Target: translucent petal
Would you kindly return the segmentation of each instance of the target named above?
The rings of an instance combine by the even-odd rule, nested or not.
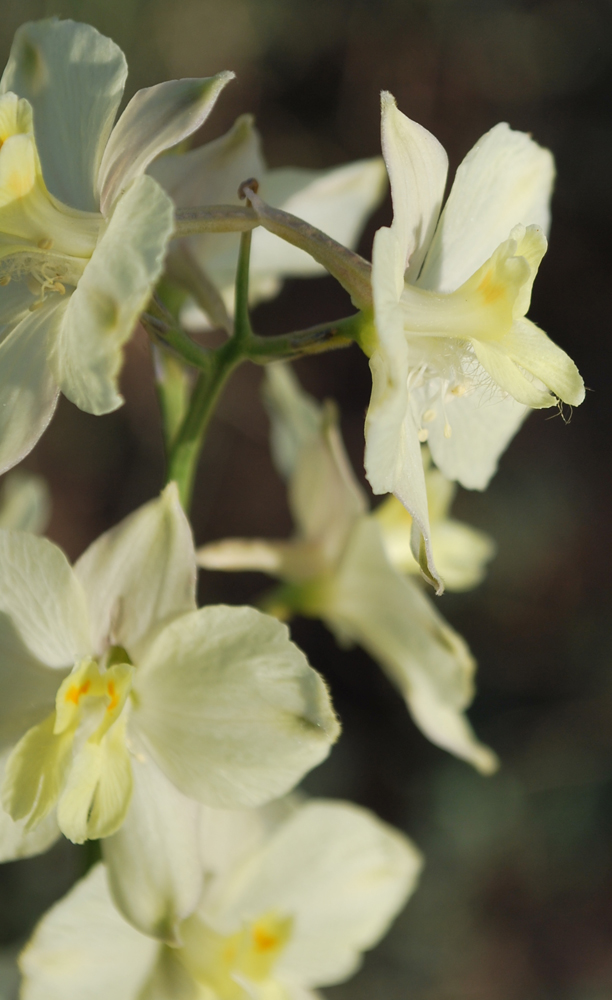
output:
[[[499,349],[514,363],[540,380],[560,399],[569,405],[576,406],[583,402],[585,395],[584,383],[574,363],[569,356],[533,323],[526,319],[515,321],[510,331],[499,345]],[[482,344],[475,345],[475,350],[479,357],[482,353]],[[510,391],[510,387],[501,383],[502,387]],[[487,367],[481,356],[480,361]]]
[[[51,508],[51,497],[49,489],[44,478],[22,470],[18,470],[10,474],[3,482],[0,503],[0,528],[27,531],[34,534],[41,534],[45,529],[50,518]]]
[[[250,177],[261,178],[266,170],[261,150],[261,141],[251,115],[242,115],[224,136],[184,154],[164,156],[152,163],[148,171],[165,189],[178,207],[192,207],[216,204],[239,204],[238,189],[241,183]],[[239,235],[230,234],[204,234],[187,239],[190,250],[220,288],[233,287],[239,248]]]
[[[443,585],[435,565],[432,552],[425,480],[417,426],[410,408],[408,391],[409,353],[399,301],[403,287],[401,250],[394,230],[381,228],[375,236],[373,256],[372,283],[378,343],[370,359],[373,385],[372,396],[366,417],[365,432],[366,441],[365,458],[366,475],[375,494],[394,493],[413,517],[412,551],[427,578],[441,593]]]
[[[325,171],[285,168],[270,171],[263,177],[260,188],[261,197],[267,202],[303,219],[344,245],[352,248],[356,246],[366,221],[384,197],[386,186],[384,164],[380,158],[350,163]],[[262,228],[253,231],[251,263],[256,283],[263,275],[278,278],[312,276],[325,273],[324,268],[305,252],[289,244]]]
[[[556,405],[557,401],[555,395],[547,390],[539,379],[535,379],[525,372],[507,353],[504,344],[474,340],[473,345],[474,353],[482,366],[501,389],[511,395],[518,403],[535,408],[545,408]]]
[[[307,986],[331,984],[345,979],[358,966],[360,952],[373,946],[382,936],[413,890],[422,864],[419,853],[403,835],[365,810],[347,803],[314,800],[300,807],[271,837],[268,842],[228,879],[216,905],[209,908],[209,920],[219,929],[240,926],[246,917],[271,912],[292,918],[291,936],[274,969],[275,978]]]
[[[71,207],[92,211],[97,210],[96,183],[99,166],[123,92],[127,70],[125,58],[117,45],[88,25],[54,18],[22,25],[16,33],[1,84],[2,92],[12,91],[29,101],[33,108],[36,140],[47,185],[51,193]]]
[[[119,195],[136,177],[140,176],[155,157],[186,138],[202,125],[210,113],[221,91],[236,74],[229,72],[222,72],[213,77],[204,79],[186,79],[169,81],[138,91],[128,104],[112,132],[102,159],[98,181],[101,210],[105,215]]]
[[[158,765],[182,792],[210,805],[225,808],[258,805],[287,791],[309,770],[325,758],[339,730],[325,686],[298,648],[290,642],[287,628],[274,619],[249,608],[220,606],[203,608],[172,623],[160,635],[141,662],[135,678],[135,702],[130,725],[142,737]]]
[[[463,713],[472,700],[475,663],[466,645],[437,612],[432,603],[413,582],[397,573],[387,560],[379,528],[373,517],[363,519],[354,532],[335,582],[334,596],[326,609],[326,620],[332,629],[339,627],[342,634],[361,644],[380,664],[401,692],[416,723],[431,741],[472,764],[483,773],[489,773],[497,767],[496,756],[476,739]]]
[[[4,780],[2,788],[2,805],[14,820],[27,819],[26,829],[34,829],[54,809],[65,782],[70,767],[73,733],[68,731],[58,735],[54,734],[54,712],[38,725],[30,729],[14,748],[6,763]]]
[[[304,446],[314,440],[320,433],[322,421],[322,409],[314,398],[303,390],[290,364],[280,362],[266,366],[262,389],[263,398],[270,420],[270,443],[273,459],[278,470],[287,480],[294,471],[298,457]]]
[[[468,525],[451,519],[436,523],[432,528],[432,544],[446,587],[450,591],[465,591],[476,587],[485,577],[488,562],[493,558],[496,550],[495,544],[489,536]]]
[[[103,1000],[138,1000],[142,987],[155,964],[160,946],[157,942],[134,929],[112,905],[104,865],[95,866],[59,903],[55,904],[38,925],[31,940],[21,955],[20,964],[24,979],[22,990],[23,1000]]]
[[[474,386],[470,392],[460,395],[446,394],[444,409],[436,407],[434,419],[427,424],[428,444],[435,463],[449,480],[455,480],[468,489],[485,489],[497,469],[498,461],[530,411],[496,386],[483,368],[477,364],[471,368],[470,376]],[[416,420],[429,408],[429,392],[438,396],[439,384],[411,390],[411,403]],[[447,427],[451,428],[451,437],[447,436]]]
[[[499,123],[479,140],[460,166],[418,281],[423,288],[447,292],[455,290],[472,275],[505,239],[512,228],[519,223],[539,226],[547,234],[550,220],[549,206],[555,170],[553,158],[549,151],[541,147],[525,133],[511,130],[507,124]]]
[[[179,923],[194,910],[202,890],[202,863],[200,857],[200,805],[180,793],[146,755],[137,753],[132,759],[134,785],[132,797],[127,815],[120,829],[103,843],[103,856],[108,868],[110,886],[116,903],[130,922],[145,933],[174,944],[180,943]]]
[[[96,652],[103,653],[109,643],[125,647],[134,662],[139,659],[147,645],[162,627],[178,616],[195,609],[196,565],[190,526],[180,504],[175,484],[169,484],[159,498],[144,505],[94,542],[75,564],[75,573],[83,587],[91,608],[93,642]]]
[[[122,347],[129,338],[161,272],[167,243],[173,228],[173,207],[171,201],[150,177],[142,177],[137,179],[117,204],[106,231],[100,240],[67,306],[51,350],[50,363],[63,393],[80,408],[99,415],[116,409],[123,401],[117,390],[117,378],[122,362]]]
[[[382,121],[382,148],[390,180],[394,212],[393,225],[400,246],[404,270],[408,269],[408,280],[416,280],[427,250],[433,236],[441,209],[448,167],[448,159],[445,151],[436,138],[424,128],[400,112],[392,95],[384,91],[381,95]]]
[[[0,344],[0,472],[4,472],[22,460],[36,444],[53,416],[58,396],[58,388],[48,364],[47,338],[59,321],[59,314],[54,303],[50,301],[48,305],[34,312],[27,312]]]
[[[11,631],[18,635],[24,647],[42,664],[56,668],[68,668],[91,651],[88,616],[83,590],[61,550],[51,542],[27,533],[2,531],[0,535],[0,619],[9,635]],[[11,663],[4,659],[2,671],[7,671]],[[6,639],[11,649],[11,639]],[[58,676],[57,687],[62,680]]]
[[[25,819],[15,822],[5,810],[0,805],[0,862],[11,861],[21,858],[34,856],[47,850],[57,839],[60,835],[55,813],[51,812],[33,831],[27,831]],[[6,762],[12,750],[6,749],[0,756],[0,787],[3,781]]]

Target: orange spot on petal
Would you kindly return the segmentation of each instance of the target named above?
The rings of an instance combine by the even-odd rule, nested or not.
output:
[[[260,927],[255,926],[253,929],[253,939],[256,950],[260,952],[265,952],[274,949],[278,944],[278,938],[273,934]]]
[[[107,711],[112,711],[116,708],[119,703],[119,695],[116,690],[114,682],[112,680],[108,682],[107,689],[108,694],[110,698],[110,701],[107,707]]]

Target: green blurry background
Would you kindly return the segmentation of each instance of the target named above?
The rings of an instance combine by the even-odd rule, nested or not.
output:
[[[433,131],[448,149],[453,169],[481,134],[502,119],[553,149],[559,170],[550,247],[536,283],[531,316],[576,360],[591,391],[568,425],[546,412],[533,415],[510,448],[487,494],[460,493],[454,512],[493,534],[500,549],[487,582],[472,594],[442,597],[439,607],[468,640],[480,663],[479,692],[471,715],[480,736],[498,750],[504,764],[498,776],[486,780],[427,743],[410,722],[399,698],[364,654],[340,652],[321,626],[296,621],[294,635],[330,681],[345,732],[329,761],[307,779],[311,792],[354,798],[405,829],[426,853],[427,865],[420,889],[387,939],[351,983],[326,992],[337,1000],[605,1000],[612,997],[612,661],[609,492],[612,212],[612,5],[609,0],[506,2],[502,0],[267,0],[0,0],[0,54],[4,62],[14,30],[25,20],[55,14],[89,21],[124,47],[131,68],[127,92],[176,76],[206,76],[228,68],[237,72],[196,143],[218,136],[245,110],[256,113],[270,165],[327,166],[379,153],[378,91],[391,89],[401,109]],[[63,400],[52,425],[25,465],[49,478],[55,505],[49,534],[75,558],[100,532],[160,489],[163,459],[147,342],[134,338],[123,378],[126,406],[108,418],[90,418]],[[245,367],[236,374],[219,407],[200,469],[193,519],[198,543],[227,535],[276,535],[291,530],[283,488],[269,461],[266,423],[258,398],[259,370]],[[42,857],[0,868],[0,939],[9,946],[23,940],[39,915],[85,868],[83,853],[64,842]],[[297,371],[312,393],[339,399],[347,442],[357,469],[361,469],[369,377],[366,359],[354,349],[301,362]],[[349,301],[331,279],[289,283],[276,301],[255,311],[258,332],[279,332],[347,314]],[[202,600],[252,600],[265,582],[261,576],[208,574],[202,582]],[[361,249],[368,255],[374,228],[392,218],[388,202],[365,233]],[[0,998],[12,997],[10,961],[0,965]]]

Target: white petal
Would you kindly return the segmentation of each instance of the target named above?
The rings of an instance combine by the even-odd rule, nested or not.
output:
[[[159,943],[142,934],[128,924],[112,904],[103,865],[97,865],[58,903],[42,919],[20,958],[20,964],[24,979],[21,996],[25,1000],[110,1000],[138,1000],[143,985],[154,967],[159,949]]]
[[[279,980],[295,981],[306,986],[328,985],[345,979],[358,966],[360,952],[373,946],[382,936],[413,890],[422,864],[419,853],[400,832],[381,822],[371,813],[352,804],[330,801],[311,801],[302,806],[272,836],[266,845],[227,881],[223,902],[211,907],[208,916],[219,928],[236,926],[269,911],[294,918],[291,937],[275,968]]]
[[[142,932],[174,944],[180,942],[179,923],[195,909],[202,891],[202,864],[200,858],[199,804],[183,796],[150,759],[138,752],[132,757],[133,793],[127,816],[118,832],[103,841],[103,856],[108,867],[109,881],[115,902],[129,921]]]
[[[0,528],[5,529],[28,531],[34,534],[41,534],[45,529],[50,518],[51,508],[51,498],[49,489],[44,478],[24,471],[18,470],[10,474],[3,483],[0,504]]]
[[[252,570],[264,572],[274,576],[282,576],[287,550],[291,548],[291,543],[252,539],[227,539],[222,541],[211,543],[198,549],[196,553],[197,564],[203,568],[211,570],[233,571],[240,570]]]
[[[447,479],[457,481],[466,488],[484,490],[497,470],[499,459],[531,410],[497,387],[482,367],[478,366],[473,378],[475,389],[463,395],[445,399],[445,412],[437,408],[435,418],[427,424],[429,448],[434,461]],[[437,395],[438,387],[432,385],[410,391],[415,414],[422,414],[428,407],[428,395],[434,388]],[[448,425],[451,429],[451,436],[447,437],[444,430]]]
[[[425,479],[417,426],[409,404],[408,386],[409,358],[399,301],[403,286],[401,248],[396,234],[392,229],[382,228],[375,235],[373,256],[372,283],[378,344],[370,359],[373,383],[372,396],[366,417],[365,432],[366,441],[365,460],[366,475],[375,494],[393,493],[404,505],[413,518],[412,551],[428,580],[441,592],[443,585],[435,565],[432,551]]]
[[[322,408],[312,396],[304,391],[299,382],[291,365],[283,362],[266,365],[262,389],[263,398],[270,420],[270,440],[272,455],[278,471],[287,479],[292,475],[299,455],[304,446],[316,439],[320,432],[322,421]]]
[[[184,154],[161,157],[150,166],[148,171],[168,193],[178,207],[193,207],[217,204],[239,204],[238,190],[241,183],[251,177],[261,179],[266,169],[261,150],[261,140],[250,115],[241,115],[226,135]],[[200,264],[221,289],[227,288],[233,300],[233,288],[239,249],[239,234],[204,234],[187,239],[190,249]]]
[[[122,362],[122,347],[129,338],[162,270],[167,242],[173,229],[173,204],[153,179],[145,176],[137,179],[118,202],[106,231],[100,240],[68,304],[53,346],[50,360],[56,378],[64,394],[80,408],[99,415],[116,409],[123,401],[117,390],[117,378]]]
[[[54,18],[22,25],[17,31],[1,84],[2,92],[12,91],[29,100],[33,107],[35,134],[47,186],[54,195],[72,207],[92,211],[97,210],[95,183],[101,158],[122,96],[127,70],[125,58],[118,46],[89,25]]]
[[[0,862],[11,861],[21,858],[37,855],[47,850],[59,838],[60,834],[55,813],[51,813],[30,832],[25,829],[26,819],[14,822],[9,814],[0,806]],[[0,786],[2,785],[6,762],[13,748],[9,748],[0,754]]]
[[[0,535],[0,609],[4,640],[11,652],[25,648],[42,664],[55,668],[67,668],[91,651],[88,617],[84,593],[62,551],[48,540],[23,532],[2,531]],[[3,656],[2,674],[10,667],[11,658]]]
[[[208,881],[204,895],[203,906],[209,905],[219,894],[223,896],[225,877],[248,857],[265,844],[275,830],[293,814],[299,805],[299,796],[289,795],[255,809],[239,810],[224,810],[200,806],[200,828],[201,856],[207,877],[214,876],[212,884]]]
[[[226,808],[257,805],[287,792],[304,774],[327,756],[332,742],[338,737],[338,727],[326,688],[299,649],[289,641],[288,629],[273,618],[247,607],[207,607],[177,620],[163,631],[141,663],[135,677],[135,703],[130,724],[141,735],[156,762],[181,791],[209,805]]]
[[[416,723],[431,741],[472,764],[483,773],[489,773],[497,767],[496,755],[477,741],[463,713],[472,700],[475,663],[464,641],[451,629],[417,585],[394,570],[386,558],[380,530],[374,518],[363,518],[352,537],[335,583],[335,598],[329,607],[326,619],[331,628],[339,626],[342,634],[360,643],[380,664],[403,694]]]
[[[161,628],[178,616],[195,608],[196,565],[191,530],[180,504],[175,484],[170,484],[159,498],[144,505],[94,542],[75,565],[75,572],[84,589],[91,608],[93,643],[97,652],[102,653],[108,643],[124,646],[135,663],[142,654],[146,645]]]
[[[384,91],[381,95],[382,120],[381,125],[382,149],[390,179],[394,213],[393,224],[401,249],[404,270],[408,269],[408,280],[415,280],[433,236],[440,212],[448,167],[448,159],[445,151],[436,138],[424,128],[400,112],[392,95]]]
[[[285,168],[270,171],[264,176],[260,188],[261,197],[268,203],[294,215],[315,226],[346,247],[355,248],[367,219],[383,198],[386,188],[384,165],[380,157],[351,163],[325,171]],[[253,231],[251,263],[252,270],[256,283],[262,276],[279,278],[312,276],[325,273],[323,266],[314,261],[309,254],[289,244],[262,228]]]
[[[549,206],[555,172],[552,154],[537,144],[526,133],[511,130],[506,123],[500,123],[484,135],[465,158],[459,168],[418,282],[424,288],[447,292],[455,290],[489,258],[516,224],[539,225],[547,234],[550,220]]]
[[[324,413],[323,425],[319,437],[301,451],[289,489],[289,503],[298,531],[305,540],[318,544],[327,563],[333,565],[343,549],[354,522],[367,511],[367,504],[364,493],[356,479],[344,448],[337,424],[337,415],[333,406],[329,404]]]
[[[33,312],[27,312],[23,318],[0,343],[0,472],[4,472],[22,460],[36,444],[52,418],[58,398],[58,388],[48,363],[47,337],[60,318],[55,303],[49,305]]]
[[[489,536],[473,528],[469,525],[452,519],[447,519],[432,526],[432,543],[438,565],[448,591],[464,591],[474,588],[484,579],[488,562],[493,558],[496,548],[495,544]]]
[[[106,214],[119,195],[137,177],[143,173],[154,158],[186,138],[202,125],[210,113],[222,89],[236,74],[229,72],[222,72],[213,77],[204,79],[186,79],[169,81],[138,91],[123,112],[110,137],[102,159],[98,181],[101,212]]]

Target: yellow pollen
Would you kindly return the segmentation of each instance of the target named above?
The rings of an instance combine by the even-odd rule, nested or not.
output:
[[[79,686],[73,685],[67,690],[65,697],[65,701],[78,705],[81,696],[87,694],[91,686],[91,682],[88,680]]]
[[[505,286],[499,282],[495,282],[492,276],[492,272],[488,271],[479,284],[477,289],[481,294],[484,300],[485,304],[490,305],[503,296],[505,292]]]
[[[460,397],[464,395],[467,391],[468,387],[464,384],[458,384],[453,387],[450,391],[452,395],[456,397]]]
[[[433,421],[436,417],[436,409],[427,409],[423,415],[423,422],[428,423]]]

